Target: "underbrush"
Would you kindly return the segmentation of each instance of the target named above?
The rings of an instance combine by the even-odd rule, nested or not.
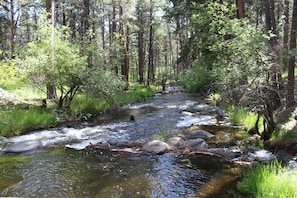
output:
[[[280,163],[275,160],[271,163],[265,164],[259,164],[254,168],[246,169],[242,171],[243,180],[237,183],[237,188],[240,193],[243,197],[255,197],[259,198],[274,197],[281,197],[286,198],[284,197],[297,198],[297,169],[290,169],[282,167]]]

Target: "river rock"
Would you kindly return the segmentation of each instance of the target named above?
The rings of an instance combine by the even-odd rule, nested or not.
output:
[[[121,139],[112,138],[114,139],[110,139],[109,138],[108,143],[113,146],[123,147],[127,147],[132,144],[131,143],[129,140],[128,140],[124,138],[119,138]]]
[[[179,148],[183,149],[184,148],[199,149],[207,149],[209,146],[208,145],[204,140],[199,138],[200,139],[196,139],[186,140],[183,145],[182,144]]]
[[[179,147],[183,145],[184,145],[184,140],[180,137],[171,137],[173,138],[169,138],[167,142],[169,145],[173,146],[178,148]]]
[[[270,161],[274,159],[276,157],[270,152],[266,150],[262,149],[260,150],[258,150],[253,153],[249,153],[249,156],[251,160],[262,161]]]
[[[185,138],[190,139],[202,138],[203,139],[209,139],[213,137],[214,137],[214,135],[204,130],[197,130],[189,132],[186,136],[185,134]]]
[[[4,142],[7,141],[7,138],[0,136],[0,142]]]
[[[17,142],[7,146],[4,150],[5,152],[14,153],[20,153],[25,152],[36,149],[37,148],[41,146],[42,146],[42,142],[39,140],[27,140],[25,141]]]
[[[157,154],[161,154],[166,152],[168,150],[169,146],[167,143],[157,140],[152,140],[154,141],[151,141],[144,145],[142,148],[143,151],[149,152]]]

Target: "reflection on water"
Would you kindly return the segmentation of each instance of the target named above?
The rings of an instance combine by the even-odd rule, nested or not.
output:
[[[11,157],[12,166],[2,166],[2,172],[13,173],[14,182],[12,181],[11,174],[0,174],[1,181],[8,181],[8,185],[0,182],[0,196],[41,197],[169,197],[195,197],[204,184],[209,181],[214,173],[222,171],[222,162],[218,159],[198,155],[187,158],[171,154],[159,155],[152,155],[121,153],[97,150],[89,150],[77,151],[65,149],[56,149],[52,150],[40,150],[34,153],[18,155],[7,155],[6,158]]]

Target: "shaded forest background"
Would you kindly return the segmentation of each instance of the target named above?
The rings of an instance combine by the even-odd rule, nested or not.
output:
[[[275,112],[283,107],[290,108],[295,105],[295,71],[297,12],[297,0],[239,0],[235,1],[225,0],[212,1],[172,0],[64,0],[31,1],[27,0],[2,0],[0,10],[0,38],[1,42],[0,57],[0,88],[11,89],[30,83],[46,92],[48,98],[55,99],[60,108],[69,107],[76,94],[83,92],[112,100],[115,93],[121,90],[128,90],[130,82],[137,82],[148,86],[152,83],[163,84],[167,82],[180,82],[191,92],[221,93],[217,102],[247,107],[258,114],[258,118],[263,117],[264,129],[260,135],[264,139],[269,139],[277,124],[275,120]]]

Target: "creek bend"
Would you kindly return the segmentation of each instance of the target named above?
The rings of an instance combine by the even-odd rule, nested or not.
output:
[[[229,197],[228,191],[234,187],[239,175],[239,166],[216,156],[198,154],[190,155],[180,155],[173,153],[167,153],[160,155],[145,153],[114,152],[107,150],[85,148],[89,145],[101,142],[110,142],[120,140],[136,141],[140,140],[149,141],[166,129],[171,137],[187,132],[191,128],[200,127],[216,135],[208,141],[208,145],[229,144],[230,136],[238,140],[242,137],[232,136],[235,129],[224,126],[228,124],[227,120],[218,121],[214,113],[215,109],[207,104],[196,94],[177,93],[173,94],[159,94],[143,102],[124,106],[118,111],[101,116],[89,123],[83,123],[74,127],[61,127],[48,130],[36,131],[26,135],[5,139],[0,139],[0,196],[29,197],[168,197]],[[4,152],[7,145],[18,142],[39,140],[43,146],[34,150],[18,154]],[[134,115],[136,121],[129,121],[130,115]],[[191,116],[191,112],[200,112]]]

